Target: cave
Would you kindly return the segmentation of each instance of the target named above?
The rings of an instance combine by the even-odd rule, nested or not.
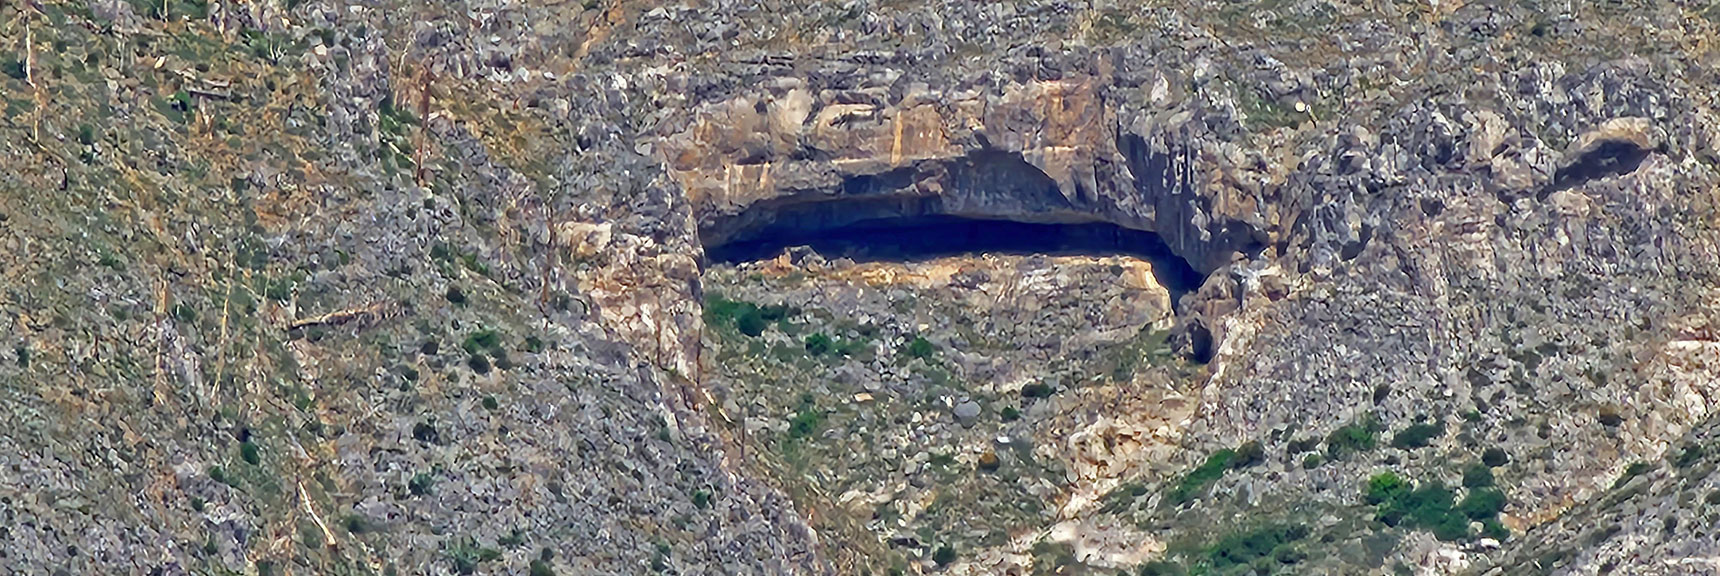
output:
[[[1098,221],[1058,221],[1032,222],[932,214],[909,217],[869,219],[829,228],[796,227],[794,219],[780,220],[743,237],[705,246],[707,258],[713,262],[732,264],[775,257],[789,247],[806,246],[828,259],[847,258],[857,262],[910,261],[968,254],[993,253],[1031,255],[1131,256],[1150,262],[1159,283],[1169,290],[1174,302],[1184,294],[1198,288],[1205,278],[1184,260],[1172,252],[1157,234]]]

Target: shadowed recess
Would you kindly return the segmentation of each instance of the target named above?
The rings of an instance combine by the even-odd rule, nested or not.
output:
[[[1168,248],[1157,234],[1100,222],[1070,223],[1037,223],[933,215],[916,217],[867,220],[835,228],[809,229],[794,227],[769,228],[746,239],[706,247],[707,258],[715,262],[735,263],[776,257],[789,247],[808,246],[826,258],[847,258],[857,261],[910,261],[957,255],[986,253],[1107,256],[1116,255],[1136,257],[1151,263],[1157,280],[1170,291],[1174,301],[1201,284],[1205,278]]]

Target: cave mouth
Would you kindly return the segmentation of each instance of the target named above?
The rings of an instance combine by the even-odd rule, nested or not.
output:
[[[859,262],[913,261],[969,254],[991,253],[1041,255],[1130,256],[1151,262],[1157,281],[1169,291],[1174,303],[1184,294],[1199,288],[1205,278],[1185,260],[1175,254],[1156,233],[1117,226],[1108,222],[1038,223],[941,215],[867,220],[826,229],[768,229],[744,238],[706,247],[706,257],[713,262],[734,264],[776,257],[789,247],[807,246],[827,258],[846,258]]]

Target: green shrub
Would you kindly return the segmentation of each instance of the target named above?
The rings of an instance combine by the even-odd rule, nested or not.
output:
[[[499,349],[501,344],[501,336],[494,330],[481,330],[468,335],[462,344],[462,348],[469,353],[475,354],[481,351],[485,351]]]
[[[1636,477],[1641,475],[1652,469],[1652,465],[1646,462],[1638,462],[1628,465],[1622,476],[1618,478],[1612,488],[1616,489],[1623,486]]]
[[[1305,538],[1311,533],[1304,525],[1272,525],[1245,532],[1230,534],[1220,539],[1212,548],[1208,555],[1214,567],[1224,569],[1232,566],[1247,565],[1259,559],[1275,559],[1278,551],[1282,550],[1290,544]]]
[[[241,457],[247,463],[254,466],[260,464],[260,454],[257,445],[248,440],[241,443],[240,448]]]
[[[1304,456],[1302,463],[1302,468],[1311,470],[1318,467],[1324,462],[1322,457],[1319,453],[1315,452]]]
[[[1019,410],[1012,406],[1005,406],[1000,412],[1001,419],[1005,422],[1012,422],[1019,419],[1021,415]]]
[[[808,354],[815,357],[822,356],[831,352],[834,348],[834,343],[831,338],[821,333],[815,333],[806,337],[804,341],[804,348]]]
[[[467,298],[463,291],[456,286],[450,285],[445,292],[445,299],[450,303],[456,305],[463,305],[467,303]]]
[[[1380,431],[1381,427],[1377,420],[1370,415],[1360,420],[1336,429],[1328,435],[1326,441],[1328,455],[1334,459],[1340,459],[1350,454],[1372,450],[1376,444],[1376,434]]]
[[[732,325],[740,332],[749,337],[758,337],[773,322],[784,320],[795,311],[784,305],[760,307],[754,303],[728,300],[717,294],[710,294],[706,296],[704,315],[706,324],[714,326]]]
[[[935,352],[935,348],[932,343],[920,336],[916,337],[904,345],[903,352],[907,356],[929,362]]]
[[[950,545],[942,545],[933,553],[933,561],[940,567],[946,566],[955,561],[957,555],[955,550]]]
[[[1505,495],[1497,489],[1491,488],[1478,488],[1470,491],[1457,508],[1467,517],[1474,520],[1483,520],[1495,518],[1504,508],[1506,503]]]
[[[1405,494],[1412,489],[1411,484],[1395,473],[1388,471],[1376,474],[1370,478],[1365,493],[1365,499],[1368,504],[1378,505],[1399,500]]]
[[[1247,441],[1240,445],[1235,451],[1235,455],[1230,464],[1232,468],[1239,469],[1259,464],[1265,461],[1265,452],[1262,443],[1255,441]]]
[[[1687,468],[1703,457],[1705,451],[1703,446],[1698,444],[1692,444],[1685,447],[1680,453],[1674,462],[1674,465],[1679,468]]]
[[[1479,462],[1469,464],[1464,470],[1463,475],[1462,485],[1466,488],[1472,489],[1489,487],[1495,485],[1495,478],[1491,469],[1483,463]]]
[[[484,409],[492,411],[499,409],[499,402],[494,395],[487,396],[482,399],[481,404]]]
[[[408,482],[407,486],[410,493],[415,496],[423,496],[431,493],[435,482],[434,477],[428,473],[422,472],[414,475]]]
[[[16,80],[25,80],[27,76],[26,72],[25,63],[21,60],[8,58],[0,61],[0,72]]]
[[[1482,521],[1483,525],[1482,535],[1491,538],[1502,541],[1510,537],[1510,531],[1501,522],[1496,519],[1488,519]]]
[[[468,366],[475,374],[482,375],[488,374],[492,369],[492,365],[489,359],[481,353],[477,353],[469,356],[467,363]]]
[[[1492,447],[1485,449],[1482,455],[1482,462],[1489,467],[1497,467],[1505,465],[1509,460],[1507,453],[1503,450],[1497,447]]]
[[[1174,504],[1184,504],[1200,496],[1209,486],[1220,478],[1229,467],[1236,454],[1235,450],[1225,449],[1211,454],[1203,464],[1183,477],[1167,496],[1167,502]]]
[[[475,573],[479,564],[500,559],[502,555],[500,551],[479,546],[475,540],[468,539],[449,548],[446,554],[454,565],[456,572],[460,574],[471,574]]]
[[[740,316],[736,320],[736,327],[743,334],[750,337],[759,337],[769,324],[758,311],[757,307],[753,307],[748,309]]]
[[[420,421],[413,426],[412,435],[414,439],[424,443],[435,444],[440,444],[441,439],[438,431],[433,424],[428,421]]]
[[[1396,448],[1409,450],[1428,446],[1432,440],[1444,434],[1444,428],[1443,424],[1416,423],[1409,426],[1395,435],[1392,440],[1391,445]]]
[[[823,413],[812,407],[804,407],[791,419],[788,431],[790,438],[796,439],[811,436],[816,432],[823,419]]]
[[[556,574],[549,562],[539,559],[533,559],[529,566],[529,576],[555,576]]]
[[[1287,452],[1291,454],[1298,454],[1313,451],[1319,447],[1321,440],[1317,437],[1309,437],[1305,438],[1291,440],[1287,445]]]
[[[1044,383],[1036,382],[1024,386],[1021,390],[1021,395],[1025,398],[1045,398],[1050,396],[1055,390],[1049,385]]]
[[[694,490],[692,497],[693,502],[697,508],[704,509],[709,507],[711,503],[713,493],[709,490],[704,489]]]
[[[1140,566],[1137,572],[1137,576],[1181,576],[1185,573],[1181,566],[1175,563],[1164,560],[1156,560],[1144,564]]]
[[[1491,488],[1473,488],[1460,504],[1455,504],[1455,493],[1438,480],[1430,480],[1413,487],[1393,472],[1383,472],[1370,478],[1365,494],[1366,501],[1377,506],[1375,518],[1389,525],[1428,529],[1439,539],[1449,541],[1469,538],[1468,527],[1471,520],[1497,523],[1497,515],[1505,506],[1505,497],[1501,491]]]

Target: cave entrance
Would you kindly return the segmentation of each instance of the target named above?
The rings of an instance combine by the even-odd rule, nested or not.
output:
[[[858,262],[905,261],[983,253],[1108,256],[1118,255],[1134,257],[1151,262],[1157,281],[1170,292],[1173,304],[1184,294],[1198,288],[1205,278],[1187,262],[1172,252],[1157,234],[1104,222],[1038,223],[935,215],[867,220],[836,227],[812,230],[772,228],[705,248],[710,261],[731,264],[775,257],[791,246],[808,246],[826,258],[848,258]]]

